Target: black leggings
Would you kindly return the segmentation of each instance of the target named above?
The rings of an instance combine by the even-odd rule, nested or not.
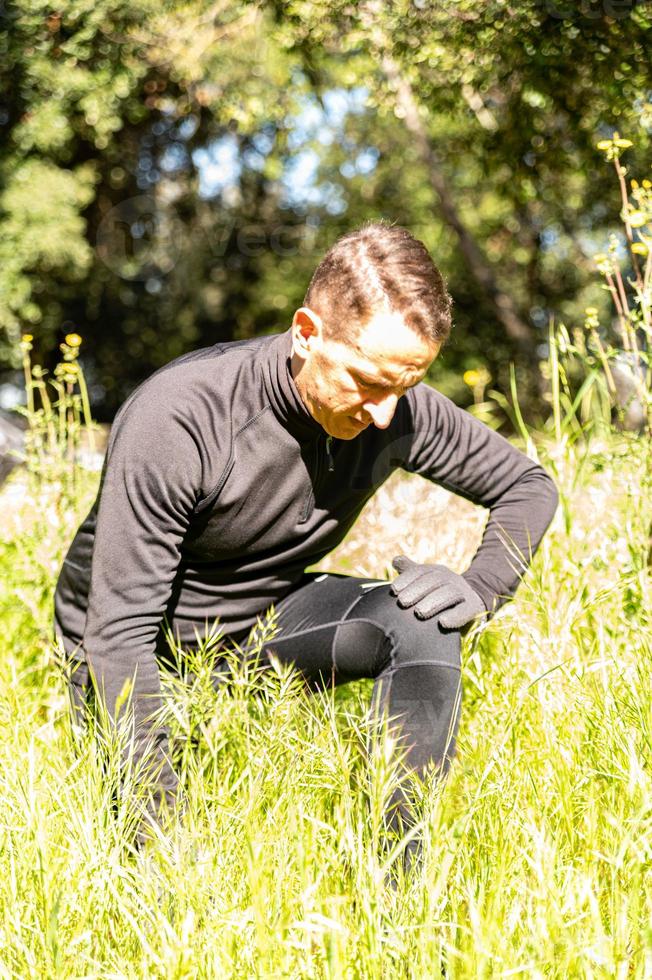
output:
[[[400,724],[399,743],[405,751],[405,765],[422,776],[430,763],[445,775],[454,753],[462,696],[460,669],[461,631],[441,627],[437,616],[427,620],[418,620],[412,608],[402,609],[389,591],[389,582],[330,573],[306,573],[296,589],[275,605],[278,629],[275,636],[264,644],[261,657],[272,651],[282,663],[293,662],[312,687],[326,687],[361,678],[374,678],[370,710],[373,722],[385,711]],[[393,799],[400,803],[400,794]]]

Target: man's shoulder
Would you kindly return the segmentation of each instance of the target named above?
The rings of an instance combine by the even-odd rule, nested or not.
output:
[[[135,388],[120,407],[114,421],[118,420],[135,409],[140,413],[148,410],[165,413],[176,408],[180,409],[210,405],[217,407],[228,397],[232,387],[243,380],[243,368],[254,365],[264,346],[269,343],[274,335],[264,335],[260,337],[239,341],[225,342],[189,351],[161,366]]]
[[[451,399],[432,385],[425,381],[423,381],[408,390],[407,394],[415,406],[420,407],[427,404],[429,405],[438,404],[442,405],[455,404]]]
[[[212,345],[192,350],[185,353],[172,360],[157,370],[155,374],[179,368],[186,365],[197,364],[223,357],[235,357],[246,358],[251,351],[259,351],[264,344],[269,343],[275,335],[263,335],[261,336],[233,341],[219,341]]]
[[[417,426],[437,424],[441,423],[474,428],[486,426],[473,413],[459,405],[451,398],[435,387],[427,382],[422,381],[407,392],[405,401],[413,424]]]
[[[200,380],[205,378],[213,382],[218,378],[224,378],[230,370],[243,362],[252,360],[271,339],[268,334],[260,337],[228,342],[218,342],[213,345],[186,352],[160,367],[141,383],[136,391],[142,388],[165,388],[166,384],[173,385],[180,381],[192,377]]]

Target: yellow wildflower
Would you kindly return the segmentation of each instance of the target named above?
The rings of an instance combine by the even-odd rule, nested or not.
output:
[[[652,187],[652,183],[651,181],[647,179],[643,179],[642,182],[642,186],[646,189],[651,189]]]
[[[632,252],[638,255],[645,256],[648,254],[648,246],[641,242],[636,242],[631,245]]]
[[[593,317],[597,316],[598,312],[597,308],[593,307],[586,307],[585,312],[586,316]]]
[[[600,150],[607,150],[611,148],[612,142],[611,140],[602,140],[597,143],[597,148]]]
[[[491,380],[491,376],[488,370],[483,365],[478,369],[470,369],[464,372],[463,377],[464,383],[473,388],[480,386],[486,386]]]
[[[631,140],[620,138],[615,138],[614,141],[615,146],[621,148],[630,148],[633,144]]]
[[[630,226],[636,228],[643,226],[647,221],[647,215],[642,211],[638,210],[630,213],[628,217]]]
[[[82,338],[76,333],[70,333],[66,335],[65,340],[66,344],[71,347],[79,347],[82,342]]]
[[[473,369],[471,369],[464,372],[463,377],[464,383],[471,387],[472,387],[478,384],[480,380],[480,375],[478,371]]]
[[[22,340],[24,343],[28,343],[32,342],[33,338],[33,335],[29,334],[25,334],[23,335],[22,336]]]

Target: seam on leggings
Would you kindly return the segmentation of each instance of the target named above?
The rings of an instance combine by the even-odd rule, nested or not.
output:
[[[275,642],[281,642],[288,639],[296,638],[311,632],[333,626],[338,627],[342,624],[341,620],[337,620],[332,622],[316,624],[306,629],[286,634],[278,635],[265,642],[264,646],[268,644],[272,647]],[[367,618],[356,618],[354,622],[365,622],[375,626],[385,633],[384,627],[372,620]]]
[[[345,621],[346,618],[355,606],[367,593],[362,593],[354,598],[350,605],[343,614],[339,622]],[[380,584],[391,584],[382,580],[368,579],[360,579],[361,584],[369,584],[369,582],[374,582]],[[363,619],[362,621],[369,621]]]
[[[461,672],[461,667],[446,661],[436,660],[418,660],[397,664],[393,663],[382,672],[384,676],[404,668],[415,666],[443,666]]]
[[[333,638],[331,646],[331,666],[332,674],[334,675],[336,667],[335,668],[334,654],[337,644],[340,626],[346,621],[352,621],[346,619],[355,607],[358,602],[364,597],[365,592],[356,597],[344,613],[338,622]],[[384,635],[388,635],[384,627],[367,618],[357,618],[355,622],[366,622],[379,628]],[[368,580],[362,579],[361,583],[368,581],[380,581],[372,578]],[[392,643],[392,650],[390,658],[393,662],[393,652],[394,646]]]

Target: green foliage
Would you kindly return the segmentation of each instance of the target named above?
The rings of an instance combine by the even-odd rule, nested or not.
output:
[[[85,237],[85,225],[80,213],[93,197],[94,184],[92,167],[82,165],[73,173],[50,162],[33,158],[28,160],[8,178],[6,187],[0,195],[0,209],[3,213],[3,235],[0,244],[0,289],[4,293],[3,323],[9,343],[0,348],[0,356],[16,366],[20,328],[40,323],[42,313],[34,290],[36,270],[42,269],[55,272],[73,282],[83,281],[92,262],[92,251]]]
[[[46,284],[63,280],[76,285],[86,279],[93,257],[83,213],[94,198],[101,152],[115,153],[115,135],[123,126],[123,114],[129,114],[129,100],[137,103],[139,82],[149,69],[146,61],[137,56],[137,45],[124,36],[116,43],[118,36],[154,8],[145,0],[137,6],[113,0],[98,4],[70,3],[56,13],[45,3],[19,0],[7,4],[4,15],[11,29],[2,35],[0,80],[6,97],[5,150],[0,165],[0,214],[3,224],[0,283],[3,302],[0,311],[0,328],[6,336],[0,356],[17,363],[20,330],[43,321],[49,331],[62,310],[55,288],[43,289]],[[49,303],[52,309],[49,319],[44,308]]]
[[[623,427],[626,412],[633,403],[639,405],[641,420],[637,427],[649,442],[652,438],[652,258],[652,183],[646,178],[641,185],[635,178],[631,180],[631,201],[626,180],[627,169],[620,163],[620,155],[633,144],[615,133],[613,139],[600,141],[598,146],[614,164],[621,192],[621,219],[624,225],[623,239],[626,244],[626,261],[632,273],[626,284],[622,270],[621,243],[615,234],[611,234],[608,253],[596,253],[595,261],[603,281],[603,287],[611,302],[611,325],[601,329],[599,308],[586,307],[584,329],[574,328],[572,341],[563,323],[557,335],[550,326],[549,363],[545,365],[544,376],[552,381],[553,422],[556,439],[575,438],[588,427],[610,428],[612,404],[616,421]],[[627,358],[628,390],[624,398],[614,380],[614,366],[623,358],[623,350]],[[581,383],[574,397],[570,385],[579,378]],[[563,421],[561,415],[562,404],[565,411]],[[583,424],[578,426],[578,415]]]
[[[14,0],[4,10],[10,29],[0,40],[0,85],[5,96],[0,184],[0,345],[0,363],[18,365],[20,332],[33,331],[40,359],[49,364],[64,333],[74,327],[87,337],[87,367],[103,419],[109,419],[131,389],[152,370],[190,348],[284,328],[302,299],[315,264],[338,234],[378,214],[406,225],[422,238],[445,273],[455,299],[456,329],[439,362],[436,382],[450,397],[469,402],[462,374],[486,365],[497,391],[507,398],[513,359],[527,417],[541,425],[546,384],[540,373],[550,314],[575,323],[585,307],[599,302],[593,290],[591,253],[613,225],[609,180],[595,144],[617,128],[633,139],[632,164],[642,175],[649,148],[647,37],[651,17],[645,5],[493,2],[364,4],[307,2],[164,3],[72,0],[56,12],[30,0]],[[516,345],[497,314],[493,290],[473,269],[433,181],[434,169],[467,235],[474,241],[497,288],[511,299],[530,339]],[[204,198],[198,154],[230,139],[236,166],[231,186]],[[316,168],[312,199],[288,201],[285,185],[302,153],[314,153]],[[429,148],[429,158],[408,126],[400,86],[411,88]],[[366,92],[359,111],[331,111],[329,96]]]
[[[67,3],[58,12],[30,0],[14,0],[3,11],[11,29],[0,38],[0,84],[4,97],[4,149],[0,165],[0,219],[4,225],[0,269],[0,360],[18,366],[20,331],[37,329],[40,353],[51,351],[61,324],[84,296],[106,286],[106,267],[102,263],[102,220],[113,204],[146,193],[140,169],[142,140],[164,122],[173,143],[170,122],[188,121],[204,141],[231,120],[246,126],[257,111],[266,120],[274,115],[255,93],[265,90],[265,81],[248,71],[243,55],[248,43],[250,60],[265,53],[263,46],[249,43],[258,37],[258,12],[247,4],[231,3],[212,15],[203,4],[156,4],[148,0],[128,4],[118,0]],[[218,89],[208,79],[226,72],[230,80]],[[120,280],[111,285],[120,293]]]

